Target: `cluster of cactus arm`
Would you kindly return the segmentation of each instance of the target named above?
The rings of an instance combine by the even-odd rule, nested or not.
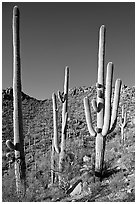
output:
[[[115,85],[115,90],[113,102],[113,108],[111,108],[112,87],[113,73],[113,66],[112,62],[109,62],[107,66],[106,83],[104,83],[104,67],[105,45],[105,27],[103,24],[100,29],[99,37],[98,68],[98,81],[96,85],[97,91],[97,100],[93,99],[92,101],[92,105],[94,110],[97,114],[97,126],[96,131],[94,128],[92,123],[92,119],[90,106],[88,97],[84,97],[84,103],[85,115],[88,129],[91,135],[92,136],[96,136],[96,156],[95,171],[100,173],[101,175],[102,173],[103,167],[106,136],[113,131],[116,125],[117,119],[118,108],[120,97],[121,83],[122,83],[120,79],[117,79]]]
[[[61,182],[61,173],[63,170],[63,161],[65,154],[66,139],[67,129],[68,110],[67,105],[68,107],[68,93],[69,75],[69,69],[70,68],[66,67],[65,72],[64,88],[64,92],[62,95],[60,91],[58,91],[58,96],[59,100],[62,104],[62,132],[61,139],[61,143],[59,146],[58,129],[58,123],[57,125],[58,118],[58,114],[57,103],[56,94],[54,93],[52,94],[53,110],[53,120],[54,134],[53,141],[54,149],[53,147],[52,150],[53,152],[55,147],[56,154],[57,152],[59,155],[59,171],[60,173],[59,178],[59,182]]]

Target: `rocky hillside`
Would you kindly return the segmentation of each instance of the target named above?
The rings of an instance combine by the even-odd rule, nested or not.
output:
[[[70,168],[66,160],[66,166],[64,174],[65,182],[70,183],[73,179],[75,183],[79,177],[82,181],[81,193],[78,195],[71,195],[66,194],[66,187],[62,187],[61,190],[56,184],[54,187],[49,185],[50,181],[50,168],[51,144],[53,132],[52,99],[38,100],[31,97],[22,92],[23,125],[24,127],[25,145],[25,149],[27,168],[27,190],[26,195],[23,201],[32,202],[61,201],[79,201],[83,202],[90,201],[102,202],[121,201],[134,201],[135,197],[135,134],[135,87],[131,88],[125,85],[121,88],[121,95],[119,109],[118,123],[116,129],[108,136],[105,155],[105,168],[107,173],[102,182],[93,183],[93,176],[90,169],[91,162],[85,163],[83,159],[85,155],[90,157],[94,156],[94,138],[91,138],[88,131],[85,119],[83,99],[86,95],[91,100],[96,97],[96,90],[95,86],[74,88],[69,90],[69,98],[68,102],[69,106],[69,114],[68,131],[66,153],[73,153],[75,156],[74,160]],[[11,139],[13,142],[13,92],[12,87],[2,91],[2,159],[3,187],[3,201],[18,201],[15,190],[14,167],[14,162],[9,163],[6,154],[9,151],[6,146],[5,143],[7,139]],[[124,146],[121,142],[119,123],[119,119],[121,115],[121,108],[124,103],[126,105],[127,117],[128,122],[125,131],[126,140]],[[61,133],[61,104],[58,100],[58,105],[59,115],[58,120],[59,126],[59,130]],[[96,127],[96,115],[91,106],[92,112],[93,123]]]

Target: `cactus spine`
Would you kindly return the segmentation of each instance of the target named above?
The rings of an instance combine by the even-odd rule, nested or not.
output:
[[[60,101],[62,104],[62,128],[61,143],[59,148],[58,135],[57,118],[58,111],[57,110],[57,106],[56,95],[54,93],[52,94],[53,108],[53,115],[54,133],[54,138],[53,143],[55,150],[59,155],[59,182],[60,184],[62,177],[61,179],[61,174],[63,170],[63,162],[65,154],[66,138],[67,133],[67,129],[68,109],[68,95],[69,77],[69,67],[66,67],[65,70],[64,90],[63,94],[62,95],[60,91],[58,91],[58,97]],[[53,164],[53,161],[52,162]]]
[[[115,87],[114,101],[113,104],[112,113],[111,110],[111,101],[112,89],[113,69],[113,65],[110,61],[107,66],[106,83],[106,90],[105,90],[104,79],[104,66],[105,46],[105,27],[103,24],[100,29],[99,38],[99,44],[98,65],[98,81],[96,85],[97,87],[97,101],[95,100],[92,101],[93,108],[97,113],[97,125],[96,132],[94,129],[92,123],[91,113],[90,108],[89,101],[88,97],[84,98],[84,104],[86,120],[89,132],[90,132],[91,136],[96,136],[96,146],[95,144],[96,153],[95,170],[96,174],[100,177],[102,176],[104,157],[105,149],[106,138],[107,134],[108,134],[113,131],[116,125],[117,115],[120,96],[121,82],[120,78],[116,80]]]
[[[13,116],[14,126],[14,144],[13,144],[9,141],[6,142],[7,145],[10,149],[15,150],[15,170],[16,184],[17,192],[19,196],[23,196],[25,193],[25,188],[26,172],[25,174],[26,168],[25,162],[24,147],[24,141],[23,130],[22,113],[21,94],[21,80],[20,61],[20,46],[19,27],[19,19],[20,15],[19,14],[19,10],[17,6],[16,5],[13,9],[13,88],[14,108],[14,112]]]
[[[127,112],[125,110],[124,104],[122,107],[122,111],[120,121],[121,135],[121,141],[124,145],[125,141],[125,137],[124,130],[127,124],[126,119],[127,121]]]

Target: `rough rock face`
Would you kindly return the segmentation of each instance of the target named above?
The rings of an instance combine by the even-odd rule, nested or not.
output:
[[[13,88],[12,87],[8,87],[8,88],[2,90],[2,99],[5,100],[13,100]],[[31,98],[33,98],[29,96],[22,92],[22,97],[21,95],[22,99],[22,100]]]
[[[8,87],[10,88],[4,89],[2,91],[2,99],[5,100],[12,100],[13,98],[13,91],[12,87]]]

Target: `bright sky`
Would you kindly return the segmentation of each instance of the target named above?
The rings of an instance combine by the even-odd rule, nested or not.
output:
[[[61,91],[63,90],[64,74],[65,65],[70,67],[70,88],[77,86],[90,86],[96,84],[97,74],[98,33],[99,28],[103,23],[106,27],[106,56],[105,65],[111,60],[114,64],[114,80],[120,77],[125,85],[133,86],[135,82],[135,12],[134,3],[122,3],[118,2],[112,3],[95,3],[91,2],[85,3],[81,2],[73,3],[75,2],[50,3],[46,2],[40,3],[10,3],[6,2],[2,4],[2,84],[2,88],[6,88],[12,86],[12,9],[16,4],[20,10],[20,27],[21,49],[22,88],[25,93],[38,99],[43,99],[50,98],[53,92]]]

